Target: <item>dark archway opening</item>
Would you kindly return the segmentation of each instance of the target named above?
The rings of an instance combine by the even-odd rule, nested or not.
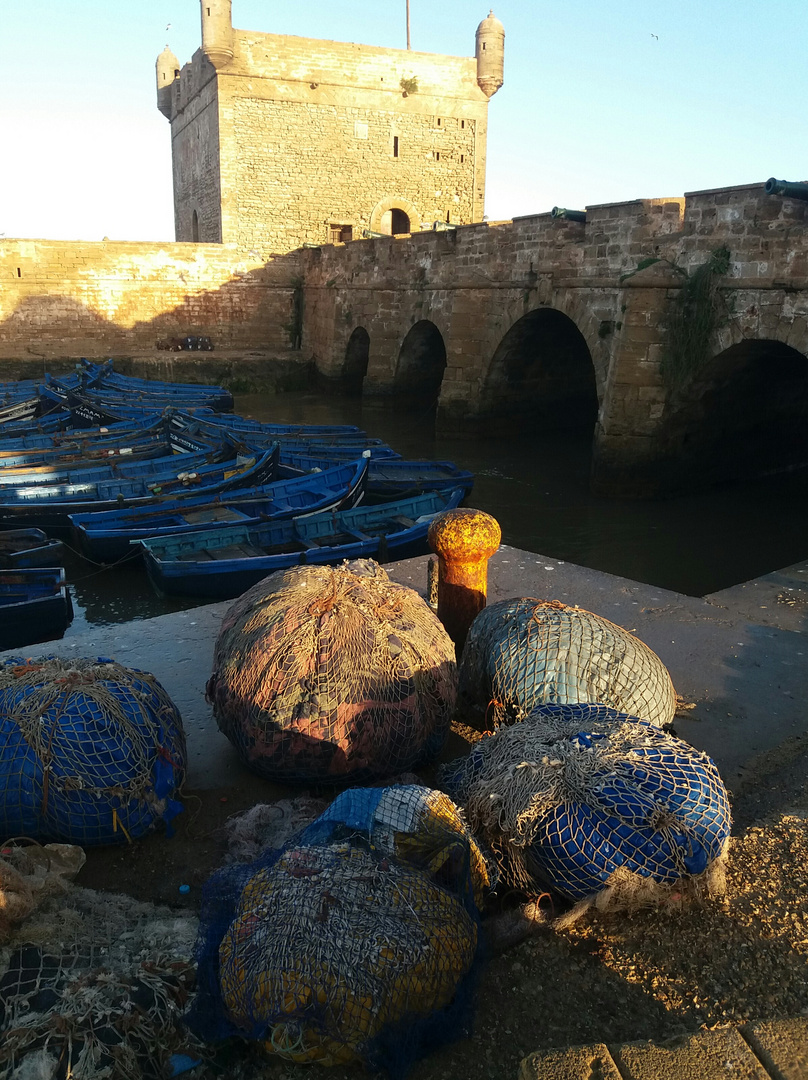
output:
[[[199,243],[199,220],[197,212],[195,208],[192,213],[192,219],[191,223],[192,227],[192,242]]]
[[[551,308],[541,308],[529,313],[516,322],[505,335],[494,353],[484,385],[480,413],[485,428],[509,434],[551,430],[591,433],[597,417],[598,401],[594,369],[590,352],[583,336],[573,321],[561,312]]]
[[[393,391],[397,402],[409,408],[432,409],[436,406],[446,366],[446,350],[442,335],[436,326],[428,320],[421,320],[412,327],[402,343],[395,374]]]
[[[749,340],[736,344],[718,355],[685,387],[671,396],[666,412],[668,417],[661,434],[662,448],[672,473],[670,486],[714,484],[723,481],[744,479],[808,466],[808,358],[791,347],[773,340]]]
[[[398,235],[409,234],[411,230],[410,220],[407,214],[402,210],[394,207],[391,212],[391,231],[392,235]]]
[[[368,368],[370,339],[367,331],[361,327],[356,327],[352,333],[347,345],[342,372],[342,387],[345,392],[352,395],[360,395],[362,391],[362,384]]]

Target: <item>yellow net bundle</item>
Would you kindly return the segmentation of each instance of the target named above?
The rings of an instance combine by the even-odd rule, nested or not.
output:
[[[358,1060],[397,1071],[431,1045],[462,1034],[467,1024],[478,939],[478,906],[489,883],[486,861],[449,797],[419,786],[348,790],[312,825],[274,857],[254,864],[234,897],[230,915],[219,939],[209,941],[207,957],[199,958],[203,985],[208,967],[216,969],[222,1033],[240,1032],[261,1039],[268,1051],[294,1063],[343,1064]]]

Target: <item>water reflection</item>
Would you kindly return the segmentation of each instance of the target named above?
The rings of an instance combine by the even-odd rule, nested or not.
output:
[[[260,420],[293,423],[353,423],[390,443],[406,457],[448,459],[478,474],[470,503],[494,515],[502,526],[504,542],[546,556],[698,596],[741,582],[804,559],[808,553],[808,471],[741,484],[662,501],[624,502],[594,497],[589,490],[590,447],[588,440],[567,433],[516,440],[469,438],[436,434],[431,414],[410,414],[354,399],[308,393],[289,393],[276,396],[238,396],[235,411]],[[158,598],[140,564],[102,570],[70,555],[67,567],[77,614],[68,636],[88,627],[121,623],[196,606],[192,600]]]

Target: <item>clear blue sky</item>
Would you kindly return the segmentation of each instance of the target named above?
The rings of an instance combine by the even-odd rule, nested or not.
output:
[[[499,0],[493,9],[506,28],[505,84],[490,105],[486,213],[493,219],[549,210],[553,205],[573,207],[760,181],[772,175],[791,180],[808,179],[805,102],[808,98],[808,7],[803,0]],[[0,235],[79,239],[173,239],[169,126],[155,106],[154,61],[166,42],[184,64],[200,44],[199,0],[4,0],[0,6]],[[241,28],[398,47],[405,47],[405,0],[308,0],[304,3],[233,0],[233,22]],[[487,15],[490,0],[411,0],[412,44],[418,50],[473,56],[475,26]]]

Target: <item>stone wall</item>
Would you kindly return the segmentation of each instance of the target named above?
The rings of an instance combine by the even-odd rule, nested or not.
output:
[[[177,239],[193,242],[221,243],[222,239],[221,194],[219,162],[219,114],[214,70],[199,51],[192,62],[184,67],[181,79],[174,83],[176,114],[171,126],[175,232]]]
[[[295,282],[300,262],[294,254],[264,264],[228,245],[14,240],[0,242],[0,359],[94,356],[125,356],[155,350],[157,340],[190,334],[210,336],[217,350],[245,350],[285,356],[289,351]]]
[[[344,371],[348,339],[359,325],[370,335],[365,393],[393,395],[406,337],[424,319],[440,330],[447,357],[438,406],[441,421],[465,423],[487,416],[493,396],[492,369],[512,329],[544,307],[560,313],[584,336],[594,371],[599,411],[595,434],[594,475],[599,490],[615,494],[649,494],[675,476],[677,458],[690,456],[695,469],[704,443],[693,424],[714,428],[728,445],[738,436],[731,416],[707,415],[703,401],[723,399],[729,412],[745,413],[749,427],[758,426],[753,445],[759,462],[779,416],[789,415],[783,440],[808,461],[808,367],[798,359],[808,357],[808,203],[766,195],[762,183],[659,200],[642,200],[587,208],[586,224],[553,218],[548,214],[406,238],[381,239],[305,252],[306,312],[304,344],[325,376],[338,379]],[[690,391],[673,393],[663,378],[662,362],[671,307],[685,279],[720,247],[729,249],[729,270],[720,282],[726,310],[709,343],[710,354],[730,358],[691,379]],[[732,381],[760,400],[758,416],[738,397]],[[514,370],[510,391],[515,407],[526,388]]]
[[[201,51],[184,67],[172,91],[172,128],[177,237],[192,240],[192,215],[196,209],[202,240],[223,239],[250,251],[283,252],[310,243],[329,242],[333,226],[351,226],[355,238],[363,229],[390,232],[384,211],[394,207],[406,213],[413,231],[433,221],[469,222],[483,218],[488,99],[476,83],[476,60],[328,41],[234,31],[234,59],[216,71]],[[221,203],[220,235],[214,209]]]

